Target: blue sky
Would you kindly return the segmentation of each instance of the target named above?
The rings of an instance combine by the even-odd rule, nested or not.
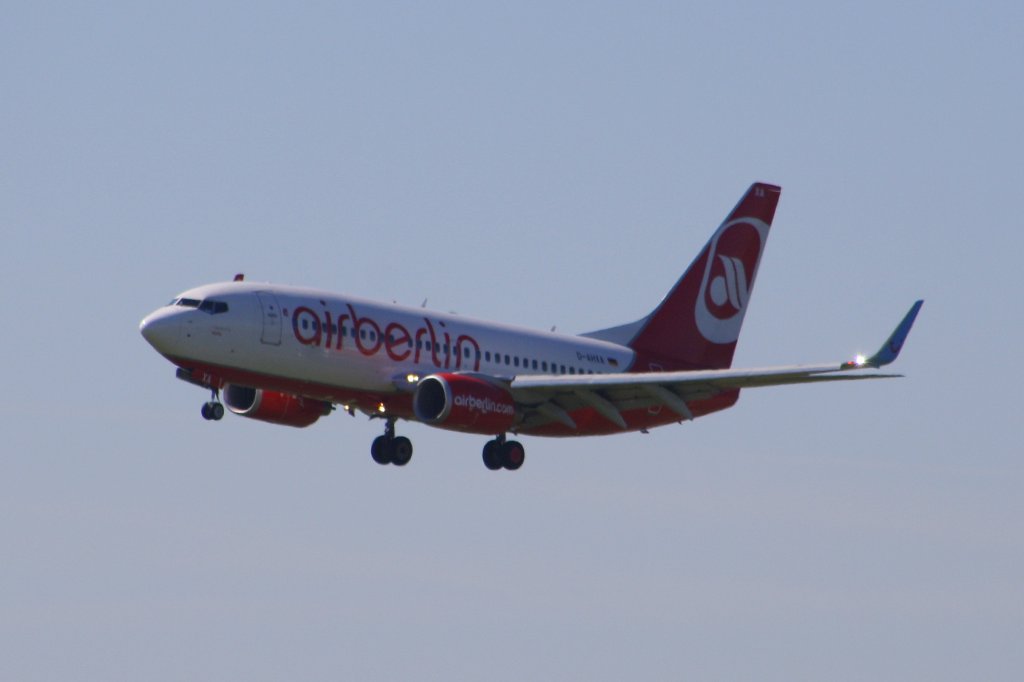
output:
[[[173,3],[27,3],[7,8],[0,30],[0,278],[6,303],[0,473],[0,679],[239,679],[623,679],[1017,679],[1024,664],[1024,554],[1018,351],[1021,337],[1019,293],[1023,45],[1019,4],[739,3],[705,7],[668,3]],[[198,417],[204,393],[179,381],[136,332],[139,319],[183,289],[245,272],[250,279],[315,286],[543,328],[582,332],[635,319],[657,302],[749,184],[759,179],[785,188],[735,358],[741,366],[836,360],[876,348],[916,297],[927,301],[898,365],[903,380],[747,391],[733,410],[682,426],[601,439],[525,439],[528,463],[515,475],[494,475],[480,463],[481,439],[403,424],[417,452],[404,471],[373,465],[367,450],[380,425],[339,413],[301,432],[230,417],[215,425]]]

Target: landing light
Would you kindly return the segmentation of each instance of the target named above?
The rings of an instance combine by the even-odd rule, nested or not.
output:
[[[382,402],[378,404],[377,411],[382,414],[386,412],[386,408],[383,402]]]
[[[420,379],[419,375],[412,373],[406,375],[407,383],[413,384],[418,383]]]
[[[863,366],[866,362],[866,358],[863,354],[859,354],[855,356],[855,364],[858,366]]]

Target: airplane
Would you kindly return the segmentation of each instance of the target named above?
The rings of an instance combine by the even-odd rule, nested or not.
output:
[[[896,360],[924,301],[917,300],[876,354],[828,364],[732,369],[732,358],[782,188],[759,182],[751,186],[661,302],[649,314],[633,322],[578,335],[539,331],[314,289],[252,282],[237,274],[234,281],[205,285],[183,292],[141,320],[140,331],[146,341],[177,367],[177,377],[212,392],[200,411],[206,420],[220,421],[226,408],[237,415],[275,424],[306,428],[340,406],[351,415],[358,411],[383,421],[384,433],[373,440],[370,456],[379,464],[407,465],[413,455],[412,441],[395,433],[396,420],[416,421],[438,428],[488,436],[481,455],[488,470],[518,470],[525,461],[525,448],[508,434],[559,437],[617,434],[692,420],[733,406],[744,388],[831,381],[898,377],[874,371]]]

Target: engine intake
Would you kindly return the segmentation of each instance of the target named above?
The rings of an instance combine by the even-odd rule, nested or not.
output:
[[[275,424],[297,427],[307,427],[314,423],[322,416],[329,414],[332,408],[331,403],[284,393],[229,384],[224,389],[224,402],[231,411],[238,415]]]
[[[509,391],[484,379],[467,375],[443,373],[426,376],[418,384],[413,397],[413,411],[419,420],[438,427],[467,432],[489,435],[504,433],[514,424],[516,412],[515,404]]]

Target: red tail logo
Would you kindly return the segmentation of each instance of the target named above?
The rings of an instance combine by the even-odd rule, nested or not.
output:
[[[696,324],[702,336],[708,341],[719,344],[733,342],[737,339],[759,259],[769,230],[769,225],[757,218],[742,218],[722,225],[709,244],[707,260],[694,311]]]
[[[634,325],[626,325],[623,329],[635,330],[627,344],[638,352],[640,364],[654,362],[673,367],[718,369],[730,366],[760,260],[781,191],[779,187],[757,183],[750,188],[666,297],[652,313]],[[598,338],[614,338],[597,333]]]

